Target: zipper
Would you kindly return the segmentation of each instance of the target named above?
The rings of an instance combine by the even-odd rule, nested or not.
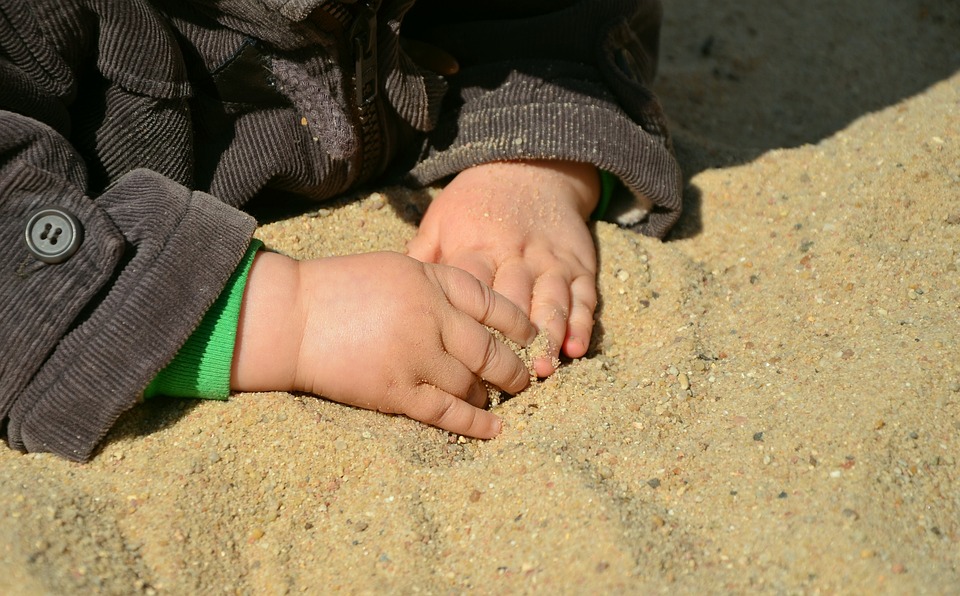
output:
[[[383,134],[386,123],[382,122],[382,116],[378,101],[379,89],[377,30],[377,13],[382,0],[358,0],[348,5],[337,1],[328,1],[321,7],[346,30],[354,68],[353,77],[355,90],[354,99],[356,114],[359,124],[360,149],[358,156],[360,166],[357,181],[364,182],[381,170],[385,152]]]
[[[358,106],[362,108],[374,102],[378,94],[377,34],[377,13],[381,0],[366,0],[360,3],[353,25],[350,30],[350,38],[355,64],[356,101]]]

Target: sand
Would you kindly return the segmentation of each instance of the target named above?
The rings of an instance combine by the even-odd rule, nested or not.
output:
[[[506,423],[502,436],[489,442],[465,440],[399,417],[360,411],[309,396],[245,393],[226,402],[158,401],[135,409],[121,420],[94,461],[85,465],[0,449],[0,593],[11,594],[498,593],[957,593],[960,582],[960,60],[960,7],[953,3],[854,0],[840,3],[748,0],[725,8],[703,1],[669,0],[658,91],[672,120],[678,152],[687,174],[687,215],[665,243],[597,223],[602,301],[593,348],[585,359],[564,363],[559,373],[495,407]],[[265,224],[258,234],[277,248],[302,257],[383,249],[401,250],[413,231],[409,216],[430,194],[389,187],[351,202]]]

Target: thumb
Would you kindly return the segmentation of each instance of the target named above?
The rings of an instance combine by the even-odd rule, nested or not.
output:
[[[439,243],[434,239],[429,239],[422,233],[418,233],[413,239],[409,241],[406,247],[406,254],[409,256],[422,262],[439,263],[440,252]]]

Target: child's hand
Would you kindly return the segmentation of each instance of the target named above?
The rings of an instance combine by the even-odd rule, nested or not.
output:
[[[525,347],[535,338],[536,330],[519,308],[462,270],[423,263],[396,253],[376,253],[299,262],[281,255],[261,252],[256,257],[245,291],[230,386],[237,390],[299,390],[315,393],[343,403],[390,413],[400,413],[451,432],[481,438],[495,437],[502,427],[497,416],[483,409],[489,396],[479,377],[513,394],[529,384],[529,372],[514,352],[491,335],[484,325],[498,329],[507,337]]]
[[[467,169],[454,178],[428,208],[417,235],[408,245],[408,254],[422,261],[447,264],[464,269],[520,306],[538,328],[547,331],[551,353],[535,362],[536,373],[542,377],[555,371],[554,361],[562,348],[567,357],[582,357],[588,348],[594,323],[593,317],[597,302],[596,277],[597,261],[593,238],[585,222],[599,199],[599,178],[594,166],[579,163],[542,161],[493,163]]]

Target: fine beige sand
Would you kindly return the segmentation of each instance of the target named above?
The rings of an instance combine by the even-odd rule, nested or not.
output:
[[[357,410],[309,396],[241,394],[226,402],[155,401],[123,417],[96,458],[86,466],[0,448],[0,594],[570,593],[816,593],[957,594],[960,584],[960,5],[951,2],[746,0],[724,8],[704,0],[668,0],[658,90],[672,121],[677,150],[687,175],[687,214],[666,243],[598,224],[601,306],[593,349],[585,359],[564,363],[558,374],[496,407],[507,428],[489,443],[464,440],[402,418]],[[389,188],[357,200],[264,224],[259,233],[273,247],[301,257],[402,248],[415,230],[409,220],[430,193]]]

